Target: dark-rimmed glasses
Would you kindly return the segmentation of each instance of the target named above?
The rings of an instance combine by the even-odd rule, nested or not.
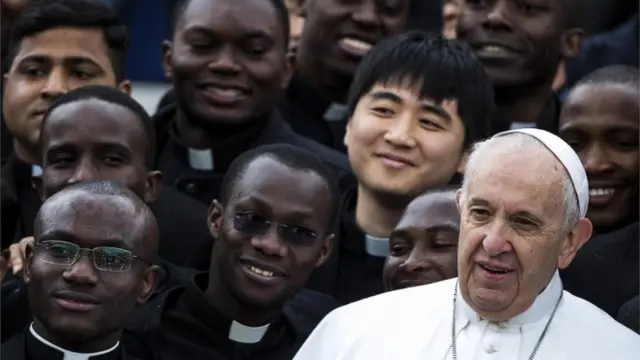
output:
[[[152,264],[147,261],[127,250],[115,247],[96,247],[91,249],[83,248],[71,242],[55,240],[47,240],[34,243],[35,248],[42,249],[40,259],[43,261],[50,264],[66,266],[70,267],[79,260],[81,252],[85,251],[89,252],[95,266],[99,271],[118,272],[127,272],[131,267],[132,261],[138,259],[150,265]]]
[[[250,212],[237,212],[234,217],[234,229],[247,235],[256,236],[264,236],[272,226],[276,226],[279,234],[283,240],[290,244],[304,246],[312,246],[315,242],[318,236],[316,232],[303,226],[290,224],[283,224],[273,221],[268,220],[256,212]]]

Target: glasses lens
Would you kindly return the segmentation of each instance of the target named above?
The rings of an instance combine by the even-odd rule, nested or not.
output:
[[[234,226],[235,230],[242,232],[248,235],[257,236],[263,235],[268,231],[270,224],[265,218],[260,215],[256,213],[250,212],[245,212],[243,213],[236,213],[234,220]]]
[[[280,226],[282,237],[288,242],[296,245],[307,246],[312,246],[316,240],[317,235],[314,231],[307,228],[301,226],[292,225]]]
[[[126,250],[120,248],[106,247],[93,248],[94,263],[99,270],[117,272],[121,272],[129,270],[132,260],[132,253]]]
[[[79,247],[72,243],[61,241],[43,241],[40,245],[44,250],[42,253],[42,260],[47,263],[65,265],[72,265],[78,255]]]

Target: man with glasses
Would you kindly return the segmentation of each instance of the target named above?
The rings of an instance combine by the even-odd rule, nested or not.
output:
[[[77,183],[62,190],[47,200],[40,209],[35,222],[34,243],[28,248],[25,272],[33,321],[25,331],[2,345],[1,354],[2,359],[93,360],[119,360],[132,359],[120,345],[124,325],[134,308],[148,299],[155,287],[158,269],[150,263],[157,257],[158,239],[157,223],[147,205],[132,192],[111,181]]]
[[[317,324],[337,304],[326,295],[302,289],[312,271],[325,262],[332,248],[334,225],[337,217],[339,197],[338,185],[330,170],[313,154],[291,145],[277,144],[257,148],[243,154],[232,163],[222,183],[220,200],[212,202],[209,211],[209,227],[214,240],[209,272],[192,274],[181,269],[168,267],[166,284],[172,284],[177,277],[185,280],[176,286],[166,285],[160,295],[137,312],[131,328],[146,341],[146,350],[162,354],[163,359],[252,359],[271,360],[290,359]]]

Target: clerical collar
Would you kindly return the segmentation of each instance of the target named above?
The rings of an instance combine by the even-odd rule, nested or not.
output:
[[[531,307],[521,314],[505,322],[507,325],[511,324],[522,325],[536,322],[549,315],[553,312],[555,306],[559,298],[563,291],[562,283],[558,271],[556,271],[553,276],[550,282],[542,293],[538,295]],[[470,322],[479,322],[483,320],[465,301],[461,294],[460,286],[458,283],[458,300],[456,303],[460,314]]]
[[[41,359],[54,360],[58,359],[65,360],[111,360],[120,359],[120,352],[116,350],[119,348],[119,342],[109,349],[103,351],[91,353],[78,353],[64,349],[46,340],[35,331],[32,323],[29,328],[30,335],[32,336],[33,342],[28,341],[28,351],[34,358]]]
[[[34,165],[32,167],[32,176],[41,176],[42,174],[42,168],[40,166]]]
[[[365,249],[366,253],[372,256],[381,257],[386,257],[389,252],[389,238],[384,238],[376,237],[366,234],[365,235]]]
[[[190,313],[201,322],[214,331],[226,337],[230,340],[238,343],[249,344],[254,344],[262,341],[270,328],[271,324],[255,327],[247,326],[229,318],[217,310],[206,297],[204,291],[208,282],[208,273],[199,273],[194,276],[192,280],[188,283],[183,295],[183,299]]]
[[[198,149],[188,148],[188,160],[189,166],[193,169],[203,171],[214,171],[215,167],[213,151],[209,149]]]
[[[342,218],[341,231],[342,229],[341,240],[342,245],[354,252],[367,254],[377,258],[383,258],[387,256],[389,251],[388,246],[388,238],[377,237],[366,234],[362,230],[357,224],[355,217],[355,210],[357,202],[357,185],[344,192],[341,206]]]

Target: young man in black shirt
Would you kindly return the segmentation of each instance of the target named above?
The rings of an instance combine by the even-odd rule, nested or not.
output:
[[[326,265],[315,274],[308,286],[313,289],[326,292],[345,304],[384,292],[381,272],[389,249],[388,237],[411,200],[429,190],[447,185],[462,170],[467,152],[474,142],[483,138],[485,126],[493,106],[493,95],[490,82],[480,62],[466,44],[427,33],[411,32],[384,40],[370,51],[361,62],[350,89],[348,106],[350,117],[344,140],[351,165],[358,179],[358,185],[345,193],[342,202],[339,242]]]
[[[489,126],[490,135],[506,130],[525,127],[535,127],[557,134],[560,105],[552,87],[559,65],[563,59],[574,57],[579,53],[583,32],[578,27],[580,10],[575,0],[545,0],[533,2],[526,2],[519,0],[468,0],[464,6],[458,22],[458,37],[471,44],[490,77],[494,88],[497,111]]]
[[[29,249],[25,272],[33,321],[23,332],[2,345],[0,352],[3,359],[22,360],[64,360],[68,359],[89,360],[120,360],[139,359],[128,355],[120,343],[124,325],[134,308],[147,300],[154,290],[157,278],[157,268],[151,265],[157,255],[158,233],[156,221],[145,203],[131,191],[114,182],[80,182],[61,191],[47,200],[39,210],[35,224],[35,241]]]
[[[140,354],[157,353],[167,360],[194,359],[243,359],[278,360],[291,359],[299,347],[323,317],[338,304],[330,297],[303,288],[311,272],[326,261],[332,249],[334,224],[337,217],[339,200],[337,185],[333,175],[318,158],[302,149],[281,143],[257,148],[243,154],[232,163],[223,181],[219,201],[214,201],[209,210],[209,226],[214,239],[210,270],[206,273],[196,273],[167,266],[163,290],[146,306],[136,313],[129,328],[148,345],[138,349]]]
[[[274,110],[280,91],[287,85],[291,71],[291,65],[287,58],[289,31],[287,11],[282,0],[183,0],[178,3],[175,13],[173,38],[163,44],[165,73],[172,79],[177,103],[165,108],[155,116],[158,141],[157,167],[163,171],[165,183],[209,205],[218,196],[222,179],[230,164],[240,153],[261,145],[285,143],[305,148],[319,156],[332,170],[340,180],[342,189],[351,182],[349,164],[344,156],[294,133]]]
[[[54,100],[71,89],[91,84],[111,86],[128,93],[131,85],[124,77],[122,67],[127,43],[127,30],[105,4],[87,0],[53,0],[49,1],[35,1],[15,20],[10,37],[6,59],[10,66],[2,81],[4,86],[2,109],[4,121],[13,138],[13,153],[2,166],[2,178],[16,196],[16,204],[11,211],[2,210],[2,249],[6,248],[11,243],[31,234],[32,223],[39,205],[39,197],[31,185],[31,176],[40,174],[39,134],[42,117]],[[13,217],[28,219],[25,227],[16,224],[16,219],[7,217],[8,212]]]

